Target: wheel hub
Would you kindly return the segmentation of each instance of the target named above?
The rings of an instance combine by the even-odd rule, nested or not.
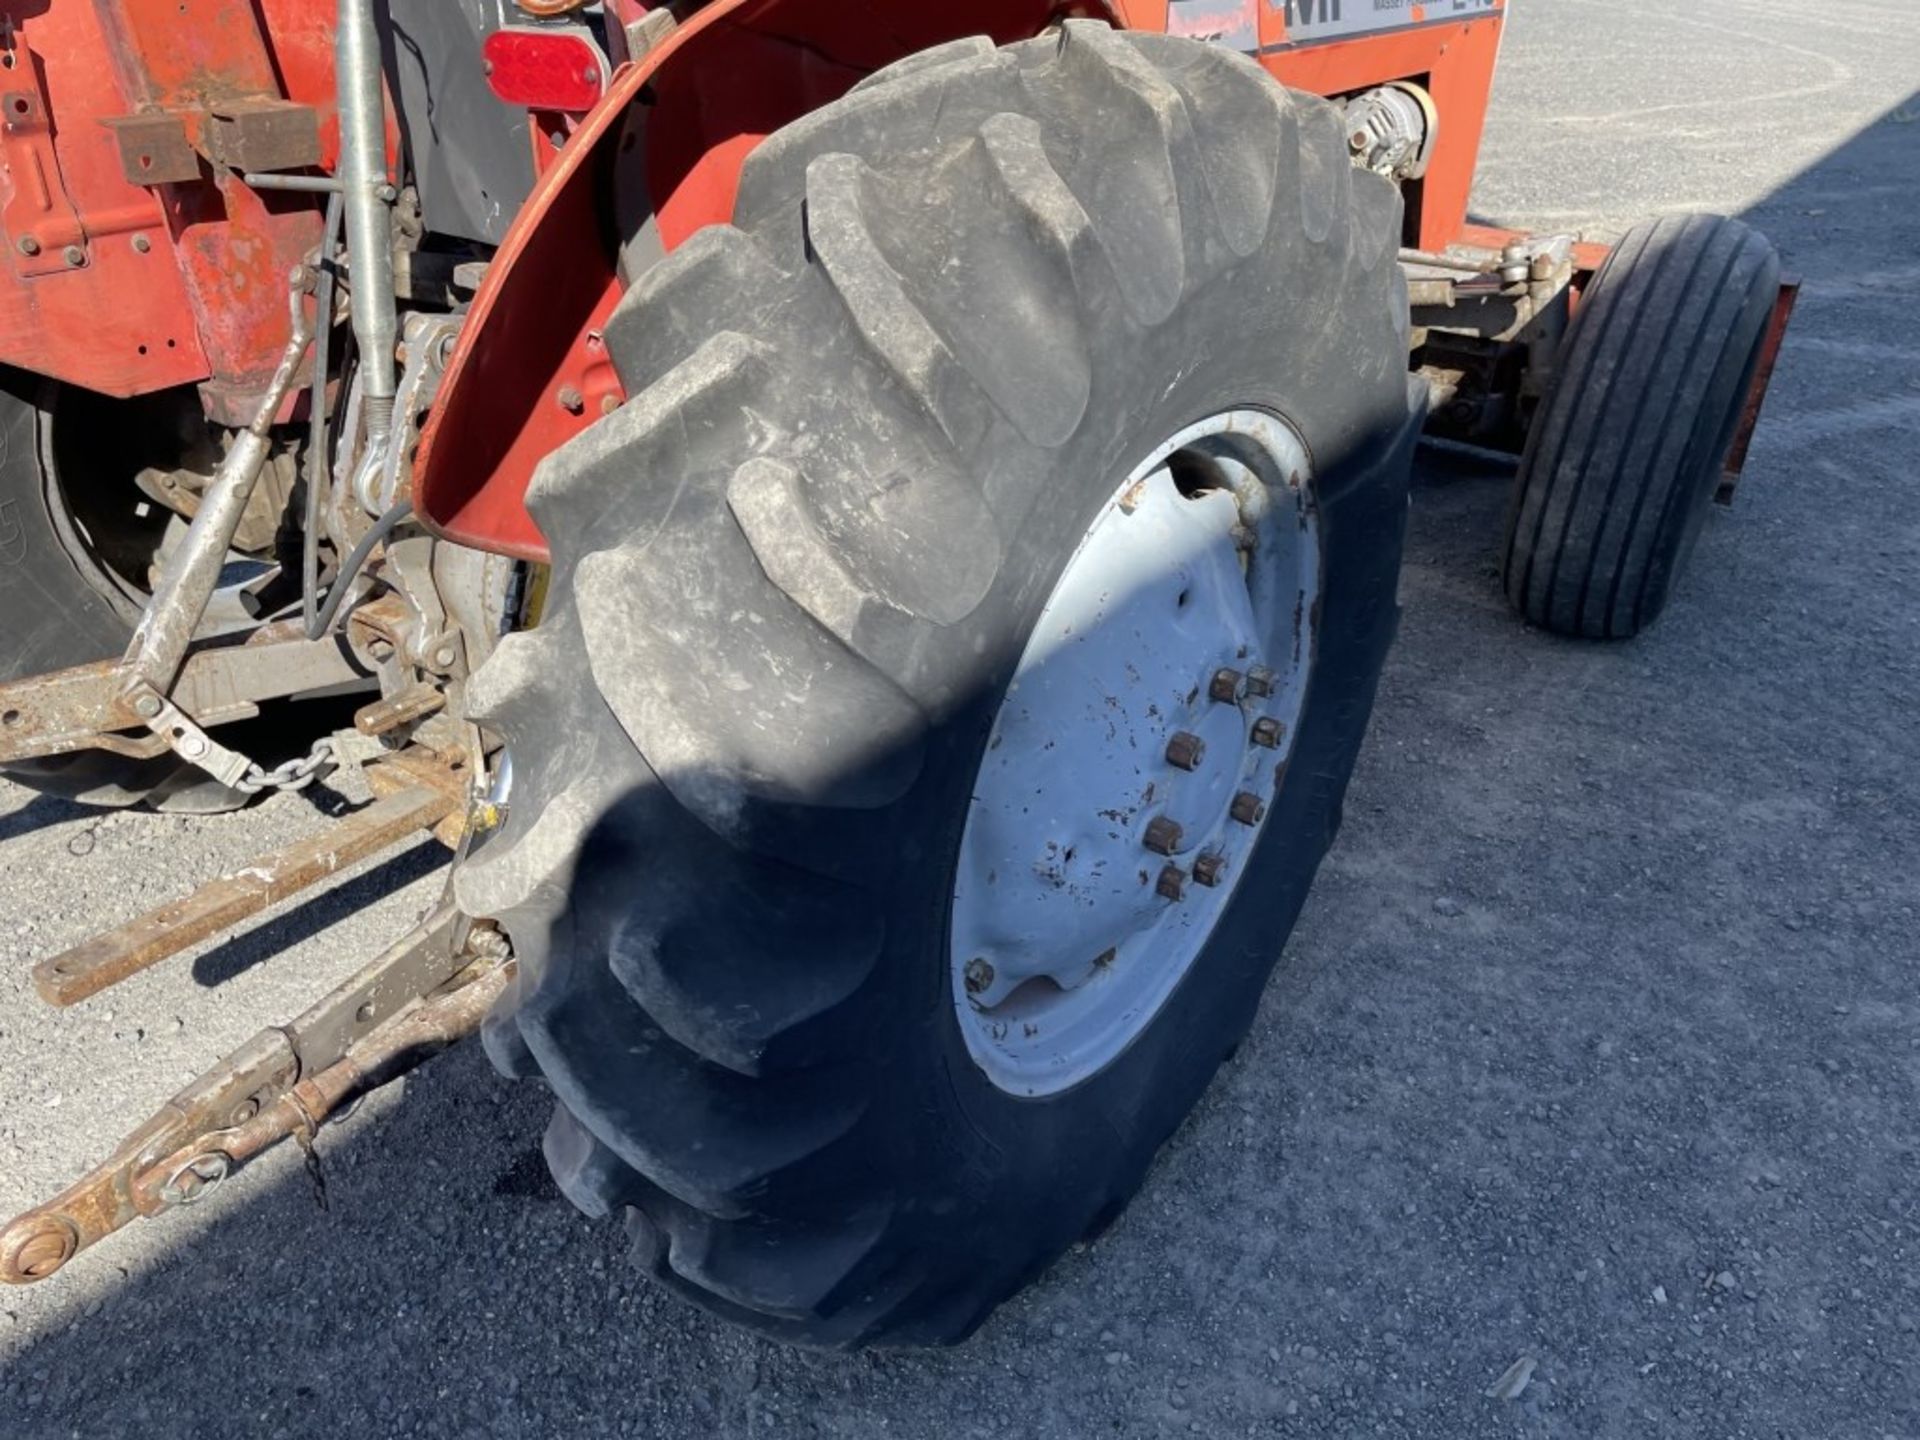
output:
[[[950,944],[955,1006],[973,1058],[998,1087],[1023,1097],[1057,1093],[1108,1066],[1156,1016],[1219,923],[1266,827],[1269,801],[1287,764],[1311,669],[1319,583],[1319,542],[1306,449],[1289,425],[1264,411],[1236,410],[1214,416],[1171,437],[1118,487],[1087,529],[1047,602],[997,714],[977,777],[956,872]]]

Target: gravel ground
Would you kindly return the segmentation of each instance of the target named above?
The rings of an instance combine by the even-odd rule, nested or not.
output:
[[[1750,215],[1770,231],[1809,287],[1739,507],[1712,520],[1676,610],[1639,644],[1595,649],[1524,632],[1497,595],[1492,558],[1504,496],[1498,477],[1430,467],[1415,504],[1405,626],[1336,847],[1256,1029],[1125,1217],[953,1353],[835,1358],[780,1351],[693,1315],[625,1270],[617,1227],[582,1220],[551,1191],[535,1152],[547,1105],[464,1049],[365,1105],[322,1145],[331,1209],[321,1214],[295,1152],[274,1155],[198,1209],[129,1231],[50,1287],[0,1296],[0,1437],[409,1435],[682,1436],[1636,1435],[1908,1437],[1920,1434],[1920,1202],[1917,1198],[1920,906],[1920,546],[1909,474],[1920,451],[1920,351],[1900,315],[1920,298],[1920,23],[1909,0],[1535,0],[1516,6],[1477,205],[1498,220],[1604,231],[1653,213],[1708,207]],[[426,850],[378,865],[322,900],[60,1015],[31,998],[31,961],[321,821],[300,798],[214,822],[86,813],[0,787],[0,1212],[49,1193],[206,1063],[351,968],[438,892]],[[1519,1360],[1536,1367],[1515,1401],[1483,1394]]]

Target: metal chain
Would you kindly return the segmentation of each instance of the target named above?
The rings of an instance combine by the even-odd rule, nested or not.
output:
[[[235,788],[249,796],[269,790],[297,791],[307,787],[336,765],[337,761],[333,737],[319,739],[306,757],[296,757],[269,771],[255,764]]]

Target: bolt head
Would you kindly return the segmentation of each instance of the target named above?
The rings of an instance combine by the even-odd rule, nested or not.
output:
[[[1193,879],[1199,883],[1210,888],[1218,886],[1224,878],[1227,867],[1225,857],[1215,853],[1209,853],[1198,856],[1193,867]]]
[[[578,388],[572,385],[564,385],[558,390],[556,398],[561,407],[571,414],[578,415],[584,412],[585,404],[584,397]]]
[[[994,983],[995,973],[992,964],[982,957],[976,957],[968,961],[964,969],[964,984],[968,993],[974,995],[982,993]]]
[[[64,261],[68,266],[76,268],[85,264],[86,254],[83,248],[77,245],[68,245],[62,252]]]
[[[141,254],[147,254],[152,250],[152,244],[150,238],[145,233],[135,233],[131,239],[131,245],[135,252]]]
[[[181,740],[180,750],[182,754],[188,759],[198,759],[206,752],[207,742],[199,736],[193,735],[188,735]]]
[[[41,251],[41,245],[34,236],[21,236],[17,243],[16,247],[21,254],[30,257],[37,256]]]
[[[136,699],[133,707],[136,714],[143,718],[148,719],[156,717],[162,709],[162,701],[155,695],[142,695]]]
[[[1171,737],[1166,752],[1167,761],[1180,770],[1191,772],[1197,769],[1204,758],[1205,744],[1201,738],[1189,732],[1181,731]]]
[[[1256,721],[1252,729],[1251,737],[1254,744],[1264,748],[1275,749],[1279,748],[1284,732],[1284,727],[1276,720],[1264,717]]]
[[[1247,792],[1241,792],[1235,796],[1230,808],[1231,818],[1239,824],[1250,827],[1258,824],[1265,814],[1266,806],[1258,796]]]
[[[1257,666],[1250,669],[1247,675],[1247,690],[1249,695],[1258,698],[1270,698],[1277,690],[1278,678],[1274,671],[1264,666]]]
[[[368,653],[377,662],[384,662],[392,658],[395,649],[391,642],[383,638],[376,638],[368,645]]]
[[[1185,899],[1187,875],[1178,865],[1168,864],[1162,868],[1156,883],[1156,893],[1161,897],[1170,901],[1178,902]]]
[[[1209,692],[1211,699],[1218,703],[1236,703],[1239,698],[1243,677],[1241,673],[1230,668],[1221,668],[1214,672],[1209,685]]]
[[[432,658],[435,665],[440,668],[450,668],[458,658],[452,646],[442,646],[435,651]]]
[[[610,392],[601,397],[599,407],[601,415],[611,415],[620,408],[621,402],[618,396]]]
[[[1183,828],[1179,823],[1165,816],[1157,816],[1148,824],[1142,841],[1148,850],[1161,855],[1172,855],[1177,851],[1183,836]]]

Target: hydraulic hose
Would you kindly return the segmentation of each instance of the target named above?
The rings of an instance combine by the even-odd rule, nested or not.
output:
[[[320,639],[330,630],[344,600],[373,550],[387,538],[396,526],[411,516],[413,505],[411,499],[402,499],[382,514],[349,554],[330,588],[326,599],[314,621],[307,626],[307,638],[314,640]]]

